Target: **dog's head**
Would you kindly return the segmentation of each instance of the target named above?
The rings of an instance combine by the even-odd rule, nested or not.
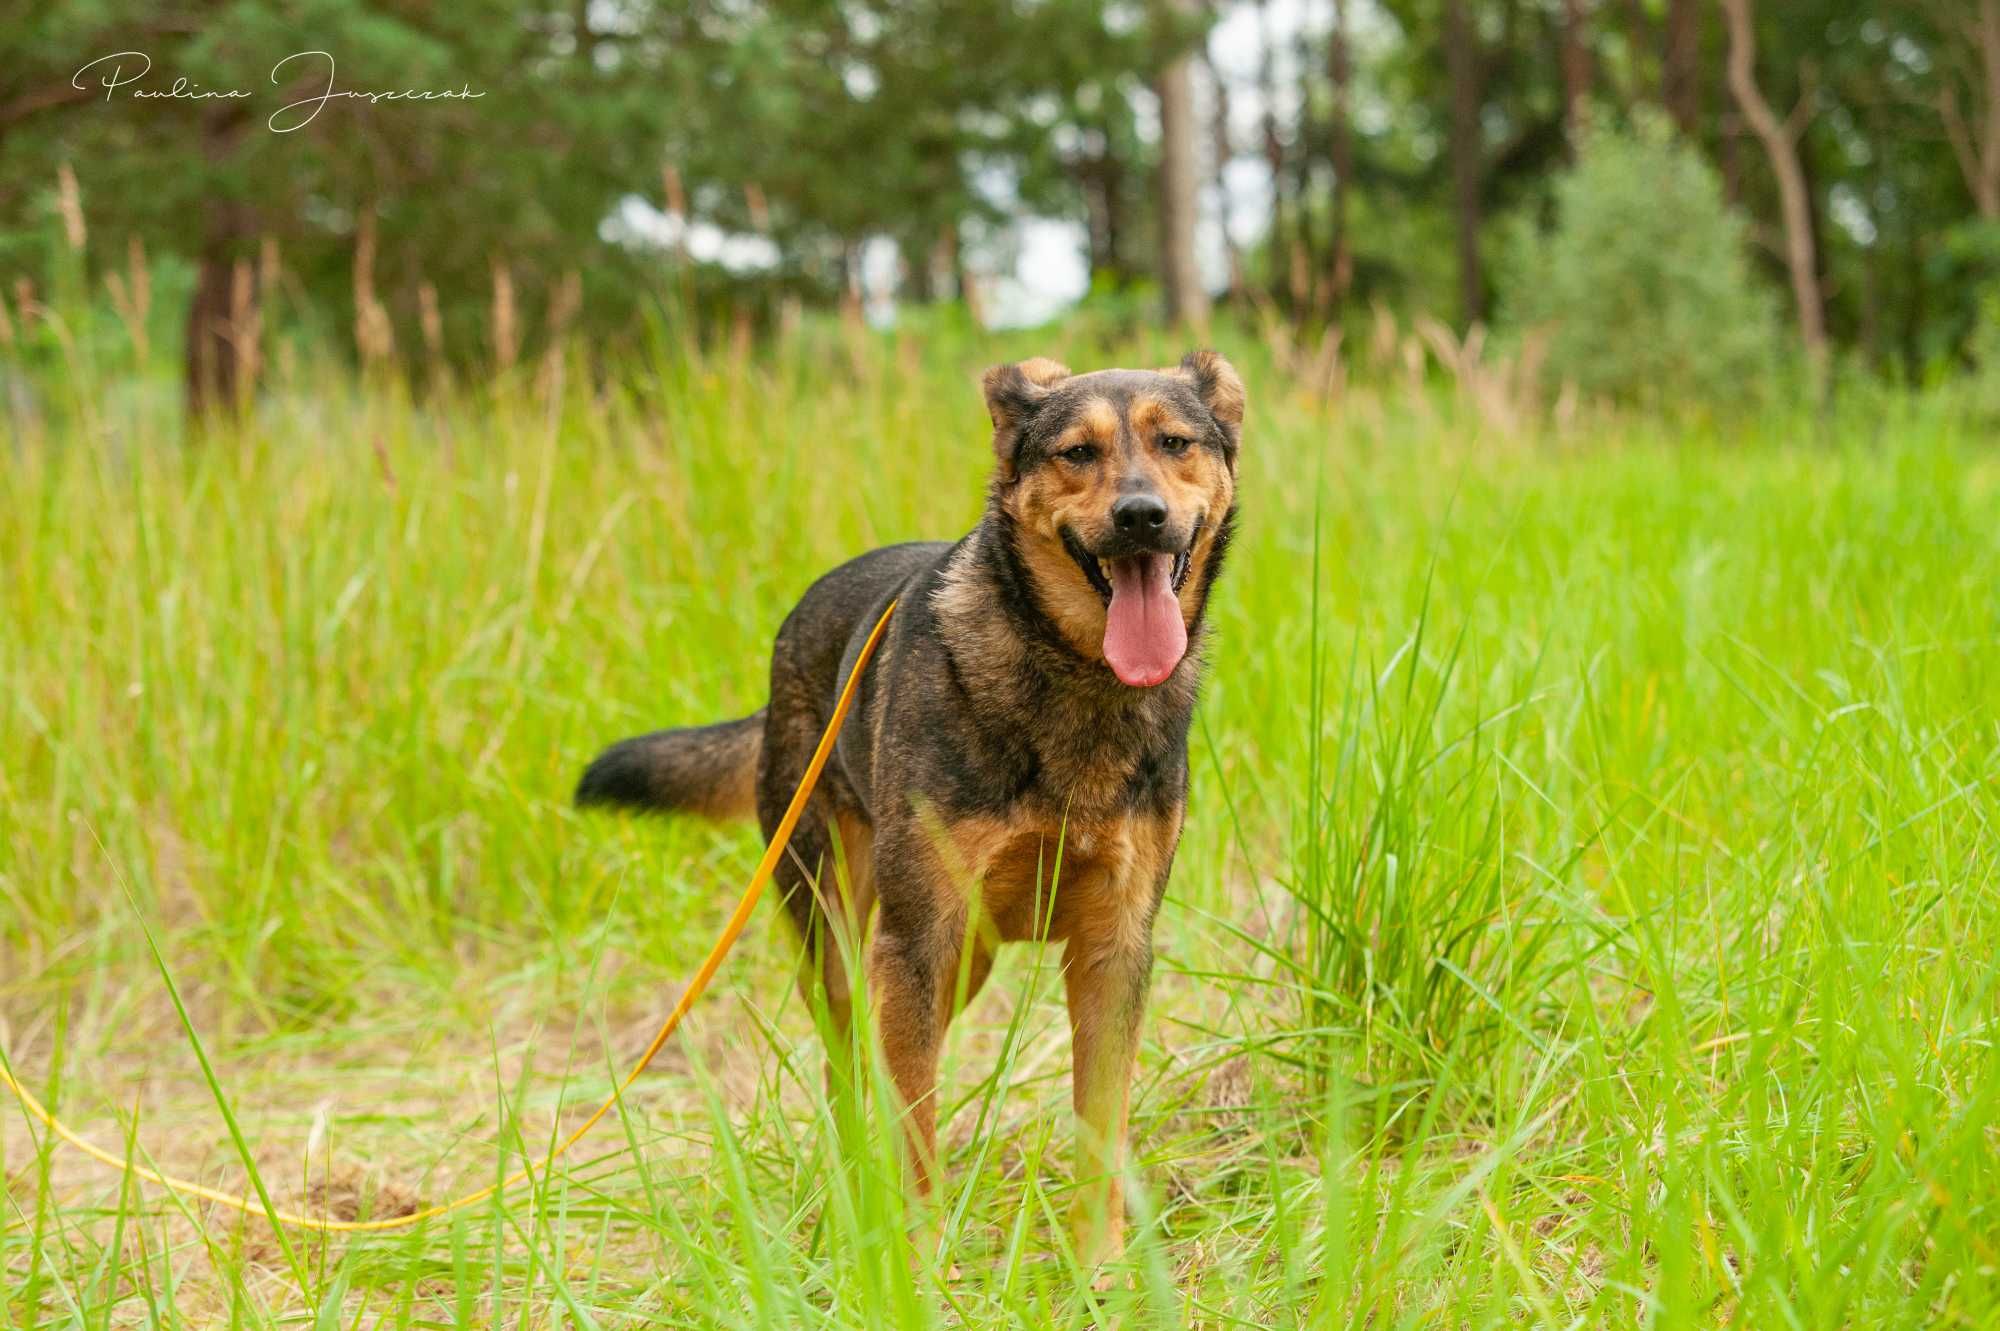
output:
[[[1075,648],[1105,660],[1120,681],[1132,687],[1153,687],[1170,677],[1181,659],[1217,568],[1235,500],[1235,469],[1245,402],[1242,381],[1227,361],[1212,351],[1197,351],[1172,368],[1155,371],[1107,370],[1078,376],[1044,358],[998,367],[984,375],[985,396],[994,427],[995,499],[1011,526],[1043,607]]]

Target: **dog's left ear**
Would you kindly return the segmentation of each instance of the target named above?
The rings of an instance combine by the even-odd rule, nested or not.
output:
[[[1012,480],[1021,429],[1055,386],[1071,376],[1068,368],[1047,358],[1034,358],[1022,362],[995,367],[986,372],[982,380],[985,398],[994,429],[993,446],[1003,480]]]
[[[1245,390],[1241,378],[1229,362],[1213,350],[1204,349],[1188,353],[1178,367],[1168,372],[1192,385],[1197,395],[1227,435],[1232,446],[1238,442],[1245,409]]]

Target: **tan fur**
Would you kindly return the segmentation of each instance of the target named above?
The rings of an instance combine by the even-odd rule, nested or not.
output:
[[[955,822],[947,829],[948,845],[940,860],[953,871],[949,885],[966,902],[973,893],[1000,941],[1087,940],[1093,949],[1131,941],[1153,885],[1164,872],[1179,833],[1179,811],[1170,819],[1133,815],[1081,820],[1055,820],[974,818]]]
[[[1030,382],[1042,387],[1051,387],[1073,376],[1069,368],[1049,358],[1035,357],[1019,363],[1019,369]]]
[[[1063,434],[1059,447],[1086,441],[1117,449],[1117,466],[1101,466],[1082,472],[1058,465],[1040,468],[1017,483],[1003,501],[1022,534],[1021,552],[1044,610],[1077,652],[1101,660],[1106,617],[1103,601],[1064,548],[1059,534],[1066,525],[1092,543],[1102,537],[1121,468],[1138,467],[1176,511],[1203,513],[1210,516],[1191,553],[1191,569],[1179,595],[1184,621],[1191,625],[1198,612],[1205,571],[1213,553],[1219,519],[1234,503],[1234,474],[1210,450],[1192,446],[1176,457],[1158,448],[1161,436],[1197,437],[1200,431],[1158,398],[1140,396],[1122,416],[1108,400],[1094,399],[1079,412],[1079,421]]]
[[[1201,429],[1176,413],[1170,405],[1152,397],[1134,397],[1129,414],[1133,429],[1143,438],[1156,443],[1161,436],[1173,435],[1185,438],[1196,438],[1202,433]]]
[[[1114,469],[1102,466],[1082,470],[1056,465],[1041,467],[1023,478],[1005,498],[1005,505],[1021,534],[1021,552],[1043,609],[1076,651],[1089,658],[1101,659],[1106,607],[1065,549],[1059,534],[1064,526],[1093,532],[1102,526],[1113,497]]]
[[[857,812],[842,810],[836,812],[834,819],[840,843],[839,877],[842,889],[842,910],[836,915],[854,929],[865,928],[874,900],[873,829]]]
[[[875,900],[873,841],[872,826],[855,811],[841,810],[833,816],[839,844],[839,863],[832,881],[837,883],[839,900],[829,903],[827,914],[836,936],[836,945],[825,950],[822,973],[831,1005],[838,1007],[834,1016],[844,1030],[851,1001],[851,990],[843,953],[849,950],[861,954]]]
[[[717,821],[754,816],[756,807],[756,763],[752,761],[721,770],[714,784],[690,811]]]
[[[1062,448],[1074,443],[1090,442],[1106,446],[1115,445],[1122,421],[1115,405],[1103,398],[1094,398],[1079,409],[1077,423],[1071,427],[1057,443],[1056,448]]]
[[[1101,659],[1107,612],[1096,590],[1087,582],[1054,533],[1037,533],[1023,538],[1021,554],[1035,583],[1037,599],[1073,649],[1088,659]]]
[[[1244,384],[1235,369],[1219,354],[1211,350],[1203,350],[1190,354],[1187,363],[1159,371],[1196,385],[1199,390],[1205,378],[1209,385],[1205,400],[1211,412],[1220,421],[1231,426],[1240,426],[1244,419],[1246,396]]]

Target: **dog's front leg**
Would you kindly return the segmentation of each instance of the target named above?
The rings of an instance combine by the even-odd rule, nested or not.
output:
[[[869,988],[885,1062],[902,1101],[902,1122],[917,1191],[928,1197],[937,1171],[935,1089],[941,1047],[950,1019],[979,992],[991,968],[991,948],[968,935],[966,899],[920,829],[892,828],[877,844],[876,867],[881,911],[868,959]]]
[[[1074,935],[1065,951],[1064,976],[1073,1042],[1073,1095],[1077,1131],[1076,1195],[1070,1214],[1072,1238],[1079,1261],[1088,1267],[1118,1258],[1123,1252],[1123,1198],[1122,1187],[1130,1087],[1137,1053],[1151,965],[1150,937],[1093,938]]]

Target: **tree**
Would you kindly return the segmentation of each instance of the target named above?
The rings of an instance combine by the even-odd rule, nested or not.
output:
[[[1242,255],[1231,225],[1232,213],[1227,173],[1235,152],[1230,125],[1230,101],[1228,84],[1209,51],[1204,47],[1203,59],[1213,94],[1210,123],[1211,127],[1212,184],[1218,203],[1223,244],[1229,283],[1228,294],[1231,300],[1240,299],[1244,292],[1245,278]]]
[[[266,292],[255,259],[268,239],[282,252],[287,284],[320,309],[364,313],[351,307],[355,248],[364,224],[375,226],[378,243],[371,282],[402,317],[413,318],[420,283],[443,296],[443,324],[470,326],[486,296],[490,259],[501,252],[548,287],[567,269],[588,268],[606,299],[630,287],[631,260],[603,246],[596,231],[613,204],[635,181],[653,178],[669,109],[657,96],[667,29],[627,24],[589,63],[574,56],[588,35],[573,10],[498,0],[439,6],[326,6],[304,51],[291,7],[276,0],[242,0],[223,9],[195,4],[163,17],[149,4],[51,6],[0,35],[0,103],[22,88],[81,86],[89,95],[14,121],[1,143],[0,231],[31,232],[38,194],[18,182],[51,180],[61,163],[72,163],[98,235],[139,238],[153,256],[182,256],[196,267],[183,328],[187,404],[196,413],[235,402]],[[466,96],[415,101],[307,100],[327,91],[462,90]],[[205,99],[161,96],[182,78],[190,91],[242,93]],[[85,52],[111,56],[83,70]]]
[[[1961,105],[1955,70],[1947,73],[1937,98],[1949,142],[1981,218],[2000,221],[2000,0],[1979,0],[1977,15],[1940,16],[1948,47],[1955,30],[1966,38],[1966,47],[1976,53],[1976,72],[1968,70],[1965,81],[1971,89],[1972,113]],[[1949,11],[1954,6],[1938,6]]]
[[[1480,239],[1484,167],[1480,115],[1483,100],[1481,54],[1465,0],[1445,0],[1444,39],[1450,90],[1448,144],[1455,211],[1461,319],[1468,325],[1481,319],[1484,312],[1484,279],[1481,266]]]
[[[1661,57],[1661,101],[1680,133],[1697,142],[1700,134],[1700,0],[1667,0]]]
[[[1766,151],[1780,191],[1787,259],[1801,338],[1810,360],[1817,366],[1825,361],[1827,346],[1824,306],[1818,272],[1810,198],[1797,144],[1810,110],[1810,97],[1802,98],[1789,116],[1781,120],[1765,99],[1756,81],[1754,19],[1750,0],[1720,0],[1729,31],[1728,76],[1731,90],[1746,120]]]
[[[1154,82],[1160,109],[1160,158],[1158,172],[1160,217],[1160,270],[1169,321],[1198,328],[1205,326],[1209,315],[1208,293],[1200,275],[1195,246],[1199,181],[1196,141],[1197,133],[1191,74],[1192,60],[1179,24],[1177,7],[1168,0],[1160,0],[1156,11],[1168,55]]]
[[[1328,135],[1328,153],[1333,175],[1333,190],[1330,245],[1333,299],[1337,307],[1345,302],[1353,283],[1353,251],[1349,231],[1349,202],[1356,185],[1352,114],[1352,62],[1346,0],[1332,0],[1332,25],[1328,46],[1328,79],[1332,95]]]
[[[703,286],[738,309],[775,308],[783,290],[837,300],[845,259],[868,237],[890,236],[912,257],[940,251],[964,223],[1031,211],[1073,216],[1084,210],[1072,146],[1100,124],[1107,194],[1128,247],[1142,246],[1148,163],[1125,89],[1157,67],[1148,34],[1114,30],[1092,0],[995,5],[988,0],[914,0],[900,5],[830,6],[819,0],[617,6],[562,0],[468,0],[444,7],[391,0],[320,7],[311,38],[333,58],[279,60],[301,48],[292,6],[277,0],[197,1],[164,14],[139,0],[97,0],[87,5],[43,5],[0,27],[0,256],[14,272],[46,266],[37,238],[57,171],[72,163],[98,236],[138,238],[151,256],[184,258],[194,271],[184,322],[187,396],[193,410],[239,400],[246,328],[260,325],[268,240],[283,254],[284,290],[322,322],[370,324],[370,346],[423,347],[426,339],[388,334],[396,322],[434,329],[451,359],[484,357],[497,270],[521,297],[519,324],[550,329],[574,308],[565,274],[583,274],[582,318],[627,327],[653,295],[685,289],[661,269],[686,262],[685,248],[650,249],[609,225],[634,196],[657,197],[663,164],[683,182],[681,217],[768,240],[776,258],[754,276],[708,269]],[[247,90],[245,99],[140,101],[73,78],[80,53],[142,49],[152,60],[146,86]],[[339,89],[470,89],[466,100],[332,102],[292,132],[272,132],[271,111],[322,89],[330,77]],[[373,234],[364,281],[356,273],[363,233]]]
[[[1564,88],[1564,118],[1567,138],[1572,159],[1580,153],[1588,112],[1591,78],[1591,58],[1585,0],[1563,0],[1560,64]]]

